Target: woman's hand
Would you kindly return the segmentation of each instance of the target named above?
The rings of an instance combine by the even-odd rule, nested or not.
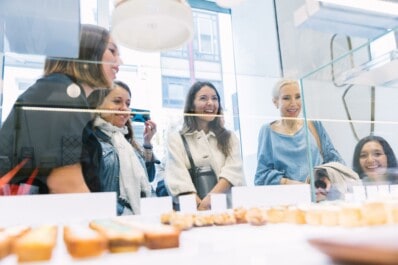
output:
[[[231,189],[232,185],[228,180],[222,177],[220,177],[217,183],[213,188],[198,204],[198,210],[210,210],[211,208],[211,194],[218,193],[225,193]]]
[[[144,145],[151,145],[151,141],[157,130],[156,130],[157,128],[156,123],[151,120],[147,120],[144,125],[145,126],[144,131]]]
[[[283,177],[285,178],[281,178],[280,184],[285,185],[303,184],[306,184],[303,182],[290,179]]]
[[[198,210],[210,210],[210,202],[211,204],[210,198],[210,194],[209,194],[203,198],[200,202],[197,207]]]

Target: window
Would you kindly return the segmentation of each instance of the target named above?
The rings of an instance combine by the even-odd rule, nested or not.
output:
[[[194,46],[195,60],[203,60],[219,62],[220,61],[219,48],[219,39],[217,14],[215,13],[195,11],[194,14],[194,22],[196,31],[193,44]]]
[[[188,91],[192,84],[190,79],[186,78],[174,77],[163,76],[162,80],[163,94],[163,107],[172,108],[177,108],[181,109],[184,108],[185,100]],[[221,81],[213,80],[199,80],[199,79],[195,81],[208,81],[212,83],[217,89],[220,95],[221,103],[224,107],[224,91],[223,86]]]
[[[184,107],[184,103],[187,92],[189,89],[190,85],[190,81],[188,78],[172,77],[164,76],[162,77],[163,107],[174,108],[182,108]]]
[[[188,49],[187,45],[184,45],[183,47],[169,51],[165,52],[162,52],[161,55],[163,57],[182,58],[183,58],[187,59],[189,54],[188,53]]]

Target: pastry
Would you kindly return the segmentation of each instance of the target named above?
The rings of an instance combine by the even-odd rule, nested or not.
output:
[[[20,262],[43,261],[50,260],[52,256],[52,252],[54,248],[56,243],[57,231],[57,227],[50,225],[46,225],[34,228],[14,240],[12,244],[12,252],[18,257],[18,261]]]
[[[11,240],[9,236],[8,236],[4,233],[0,232],[0,260],[5,257],[11,253]]]
[[[193,227],[194,219],[193,215],[191,214],[175,213],[170,216],[169,224],[174,227],[180,230],[188,230],[192,228]]]
[[[311,204],[307,209],[305,212],[305,220],[306,224],[313,225],[321,225],[321,221],[322,209],[319,205],[315,204]]]
[[[171,217],[177,213],[174,211],[169,211],[171,212],[164,213],[160,215],[160,222],[163,224],[170,224],[170,219],[173,218]]]
[[[268,208],[267,212],[268,222],[273,223],[282,223],[286,221],[285,219],[286,217],[287,210],[287,206],[285,205],[282,205],[278,206],[273,206],[269,208]]]
[[[131,226],[125,225],[110,219],[104,219],[102,220],[95,220],[90,222],[89,225],[90,227],[105,236],[108,241],[108,247],[110,252],[114,253],[134,251],[137,251],[140,246],[144,244],[145,240],[143,232],[138,229],[132,228]]]
[[[229,213],[225,212],[226,213],[218,213],[213,215],[213,220],[215,225],[229,225],[236,224],[236,220],[234,215],[233,213]]]
[[[17,225],[15,226],[4,228],[2,228],[0,234],[0,259],[6,256],[11,253],[11,249],[12,243],[13,241],[27,232],[31,229],[29,226],[21,225]]]
[[[398,201],[396,200],[392,200],[386,203],[386,208],[388,215],[388,223],[393,224],[398,224]]]
[[[150,249],[155,249],[174,248],[179,247],[179,240],[180,230],[177,229],[171,226],[154,226],[152,227],[144,230],[145,238],[145,246]]]
[[[16,225],[14,226],[8,227],[3,230],[2,232],[7,235],[7,236],[11,238],[11,240],[15,239],[21,236],[27,232],[31,230],[31,228],[30,226],[22,225]]]
[[[198,213],[193,216],[194,223],[192,224],[196,227],[212,226],[214,223],[214,219],[212,214],[204,214]]]
[[[339,223],[341,226],[348,227],[353,227],[362,226],[363,224],[363,219],[362,214],[361,205],[347,204],[341,205],[341,209],[339,215]]]
[[[267,223],[267,217],[266,210],[265,210],[255,207],[248,209],[245,215],[245,218],[249,224],[257,226],[263,225]]]
[[[289,206],[286,211],[285,221],[288,223],[295,224],[306,224],[305,211],[303,208],[295,206]]]
[[[379,225],[386,224],[388,219],[386,208],[384,203],[383,202],[375,201],[368,201],[364,203],[362,207],[362,214],[365,226],[366,225]]]
[[[236,221],[238,224],[245,223],[247,223],[246,216],[247,211],[246,208],[242,207],[237,207],[239,208],[234,208],[233,211]]]
[[[181,230],[174,227],[170,225],[156,225],[144,224],[140,223],[130,220],[117,219],[117,221],[125,225],[130,226],[143,232],[145,239],[145,246],[150,249],[155,249],[174,248],[179,247],[179,241]]]
[[[328,226],[338,226],[339,224],[339,218],[341,209],[342,208],[336,205],[323,205],[321,210],[320,213],[320,221],[321,225]]]
[[[108,244],[107,239],[101,234],[86,226],[80,226],[76,225],[72,226],[64,226],[63,232],[64,236],[64,242],[66,246],[68,252],[72,257],[77,258],[85,258],[98,256],[102,254],[107,250]]]

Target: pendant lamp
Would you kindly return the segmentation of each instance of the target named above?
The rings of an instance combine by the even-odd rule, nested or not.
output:
[[[192,10],[185,0],[128,0],[120,1],[114,1],[115,7],[112,16],[111,34],[116,41],[125,47],[140,51],[149,52],[159,52],[178,48],[190,41],[194,35]]]

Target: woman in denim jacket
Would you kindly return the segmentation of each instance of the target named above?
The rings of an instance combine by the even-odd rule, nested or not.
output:
[[[115,81],[114,88],[99,90],[92,94],[89,99],[92,106],[97,106],[97,109],[118,111],[116,113],[107,111],[96,113],[94,119],[88,123],[83,132],[83,142],[82,161],[84,177],[87,185],[92,192],[106,191],[113,191],[117,193],[117,215],[136,214],[140,214],[140,197],[150,196],[151,190],[149,183],[146,162],[152,162],[147,164],[153,167],[154,157],[150,141],[156,132],[156,125],[153,121],[149,120],[145,122],[144,136],[144,148],[141,148],[134,138],[130,117],[129,109],[131,93],[127,85],[119,81]]]

